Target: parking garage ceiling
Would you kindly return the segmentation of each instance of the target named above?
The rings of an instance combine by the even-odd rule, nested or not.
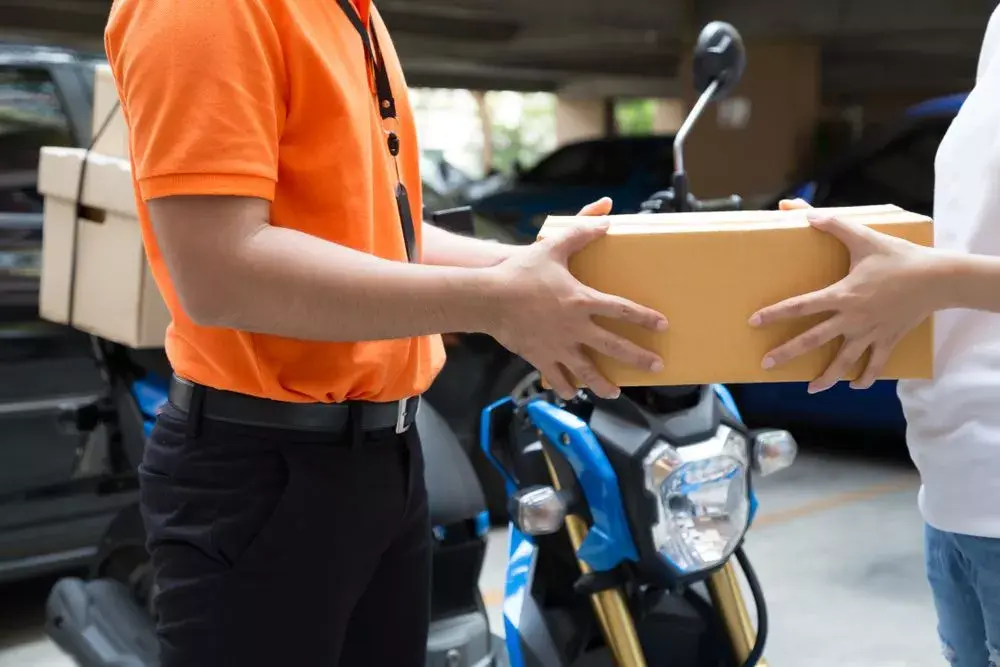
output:
[[[391,30],[411,86],[530,90],[571,90],[580,93],[673,94],[679,65],[700,25],[717,18],[732,22],[748,40],[815,40],[822,46],[824,97],[831,101],[851,101],[882,93],[921,96],[967,89],[973,81],[979,44],[996,0],[633,0],[375,0]],[[109,4],[108,0],[0,0],[0,29],[4,36],[100,49],[100,39]]]

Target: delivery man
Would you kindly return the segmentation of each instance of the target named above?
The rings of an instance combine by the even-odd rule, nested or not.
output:
[[[763,361],[764,368],[774,367],[839,338],[840,350],[829,369],[813,382],[809,391],[823,391],[851,372],[858,359],[870,352],[865,371],[851,386],[861,389],[873,385],[897,342],[916,325],[938,310],[935,325],[935,379],[899,382],[899,395],[907,421],[907,443],[922,480],[919,503],[926,525],[926,566],[939,620],[939,632],[946,656],[952,665],[1000,665],[1000,187],[1000,10],[995,11],[988,25],[982,47],[975,86],[942,141],[936,157],[935,210],[935,249],[920,247],[846,221],[818,218],[813,224],[841,240],[851,252],[850,275],[830,287],[766,308],[751,318],[758,327],[789,318],[828,313],[825,321],[771,352]],[[784,207],[802,207],[804,203],[788,203]]]
[[[444,363],[441,332],[484,332],[537,367],[565,397],[573,394],[566,371],[605,397],[618,392],[589,362],[585,347],[641,368],[658,370],[661,359],[596,325],[592,317],[602,316],[661,331],[667,325],[660,313],[578,284],[567,270],[567,259],[607,230],[601,223],[525,248],[461,238],[421,222],[419,153],[407,88],[391,39],[370,0],[115,0],[106,31],[106,48],[130,132],[131,158],[145,244],[152,271],[173,317],[165,345],[176,376],[140,469],[142,509],[156,574],[158,626],[163,667],[241,665],[422,667],[429,616],[429,521],[419,442],[411,426],[423,393]],[[583,209],[583,215],[606,215],[612,202],[604,199]]]

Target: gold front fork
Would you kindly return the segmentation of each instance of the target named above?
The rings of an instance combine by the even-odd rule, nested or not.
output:
[[[617,587],[590,595],[593,607],[604,636],[618,667],[646,667],[647,663],[623,592]],[[756,631],[751,621],[732,562],[727,562],[721,569],[710,576],[708,587],[715,608],[721,616],[739,663],[746,660],[756,639]],[[578,552],[588,532],[586,522],[579,516],[569,514],[564,521],[574,552]],[[561,489],[560,481],[548,453],[543,450],[547,467],[555,489]],[[582,574],[588,574],[592,568],[578,557],[577,562]],[[762,657],[757,667],[769,667]]]
[[[707,583],[714,607],[721,617],[733,647],[738,663],[742,664],[748,658],[756,639],[756,630],[751,621],[735,569],[731,559],[721,569],[711,575]],[[757,667],[769,667],[762,656],[757,663]]]
[[[617,587],[590,595],[595,613],[607,643],[614,657],[615,663],[618,667],[646,667],[646,661],[637,634],[630,611],[626,604],[625,597],[621,589]],[[581,517],[569,514],[564,521],[574,552],[578,552],[588,532],[588,527]],[[558,491],[561,487],[559,479],[548,453],[544,452],[546,462],[553,486]],[[586,563],[578,558],[577,560],[581,573],[586,574],[592,570]]]

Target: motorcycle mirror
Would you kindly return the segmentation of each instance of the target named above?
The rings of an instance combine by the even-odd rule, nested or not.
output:
[[[673,146],[674,162],[673,188],[677,211],[691,210],[688,202],[689,190],[686,173],[684,168],[683,149],[687,136],[710,102],[722,98],[733,90],[742,76],[746,66],[746,55],[742,37],[731,24],[715,20],[703,28],[696,43],[693,60],[694,85],[699,94],[698,99],[675,136]]]
[[[704,93],[715,84],[711,99],[716,100],[725,97],[735,88],[744,73],[746,65],[746,53],[742,38],[737,30],[731,24],[721,21],[713,21],[702,29],[695,47],[693,61],[694,87],[700,93]]]

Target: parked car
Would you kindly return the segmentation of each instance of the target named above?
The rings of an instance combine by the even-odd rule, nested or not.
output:
[[[462,199],[461,194],[466,187],[475,182],[475,179],[445,159],[439,150],[426,149],[421,151],[420,160],[420,169],[425,191],[429,186],[437,193],[455,200]]]
[[[463,202],[469,202],[481,200],[507,187],[512,181],[511,175],[494,168],[481,179],[472,181],[461,188],[458,193]]]
[[[425,211],[431,211],[448,209],[459,206],[459,200],[455,198],[454,194],[440,189],[434,185],[425,180],[422,186],[422,198]]]
[[[525,242],[533,240],[546,215],[553,213],[574,214],[585,205],[608,195],[615,201],[615,213],[637,212],[641,203],[654,191],[669,186],[673,165],[673,137],[667,134],[587,140],[562,146],[530,168],[519,173],[507,184],[500,181],[497,189],[469,202],[477,216],[507,227]]]
[[[815,206],[847,206],[891,203],[918,213],[931,215],[933,211],[934,161],[938,145],[968,94],[962,93],[926,101],[910,108],[899,122],[861,141],[837,160],[803,179],[771,201],[768,206],[774,208],[782,197],[801,197]],[[894,381],[880,381],[867,391],[854,391],[844,382],[827,391],[813,396],[806,393],[804,383],[783,383],[737,386],[732,388],[742,411],[753,422],[792,427],[802,425],[824,428],[845,428],[877,432],[896,437],[904,435],[905,424]]]
[[[83,415],[102,396],[104,381],[94,362],[89,337],[74,330],[38,319],[42,201],[35,188],[40,145],[82,146],[90,136],[94,56],[56,49],[0,43],[0,435],[0,582],[86,563],[97,552],[100,537],[118,511],[135,499],[135,483],[104,429],[83,437],[70,425],[78,407]]]

